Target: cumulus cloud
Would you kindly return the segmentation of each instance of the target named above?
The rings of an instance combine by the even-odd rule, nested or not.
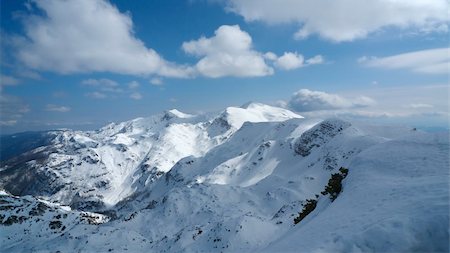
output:
[[[302,66],[304,62],[304,57],[295,52],[296,53],[289,52],[285,52],[284,54],[275,61],[276,66],[280,68],[285,70],[289,70],[298,68]]]
[[[265,63],[263,54],[256,51],[252,48],[252,39],[248,33],[241,30],[238,25],[228,26],[230,25],[223,25],[216,30],[214,36],[208,38],[202,37],[197,40],[182,43],[183,50],[187,53],[201,58],[195,66],[196,71],[203,76],[215,78],[226,76],[245,77],[264,76],[273,74],[273,69]]]
[[[287,106],[295,111],[304,112],[322,110],[326,110],[345,109],[365,107],[372,105],[376,102],[372,99],[365,96],[360,96],[353,98],[345,98],[339,95],[335,94],[328,93],[320,91],[314,91],[307,89],[301,89],[293,94],[289,101],[287,102]]]
[[[182,48],[187,53],[201,58],[196,67],[198,74],[209,77],[216,78],[225,76],[248,77],[273,75],[274,71],[271,65],[283,70],[291,70],[310,65],[323,63],[323,57],[318,55],[305,61],[303,55],[296,52],[285,52],[282,56],[278,57],[275,53],[271,52],[262,53],[253,49],[251,36],[246,32],[241,30],[238,25],[228,26],[230,25],[223,25],[216,30],[214,36],[209,38],[203,37],[199,39],[183,43]]]
[[[51,71],[63,74],[85,72],[110,72],[135,75],[143,75],[154,74],[173,77],[188,77],[190,71],[189,67],[181,66],[168,62],[152,49],[146,47],[142,41],[135,37],[132,20],[129,14],[121,12],[107,1],[103,0],[69,0],[65,1],[51,0],[33,0],[33,5],[40,9],[23,19],[25,36],[26,37],[16,40],[17,54],[18,59],[28,67],[37,70]]]
[[[372,56],[370,57],[364,56],[358,59],[358,62],[368,67],[391,69],[407,69],[415,72],[429,74],[448,74],[450,63],[450,48],[437,48],[435,49],[431,49],[411,52],[385,57],[380,57],[380,58]]]
[[[133,28],[133,22],[129,13],[123,13],[115,6],[106,0],[68,0],[64,1],[50,0],[31,0],[29,7],[29,15],[23,15],[24,32],[23,36],[16,36],[11,40],[15,48],[15,56],[26,68],[35,71],[49,71],[62,74],[104,72],[144,76],[187,78],[202,76],[216,78],[228,76],[241,77],[267,76],[274,73],[273,67],[266,62],[267,59],[264,54],[253,49],[252,39],[248,33],[241,30],[239,26],[231,26],[225,25],[218,28],[212,37],[203,37],[182,44],[182,50],[201,59],[193,66],[180,64],[167,61],[154,50],[146,46],[143,41],[136,37]],[[293,69],[302,66],[292,62],[292,57],[288,55],[279,58],[279,67],[285,69]],[[303,56],[295,53],[298,60]],[[159,83],[158,79],[154,79],[153,83]]]
[[[382,0],[363,1],[357,0],[336,0],[332,1],[324,0],[295,0],[227,0],[227,9],[242,16],[248,21],[262,21],[270,24],[291,23],[298,24],[299,28],[294,36],[299,39],[303,39],[313,34],[317,34],[323,38],[337,42],[350,41],[363,38],[372,33],[388,27],[393,27],[404,30],[448,31],[447,24],[449,20],[448,12],[450,5],[449,0],[436,0],[430,1],[426,0],[404,1]]]
[[[287,70],[291,70],[303,67],[310,65],[321,64],[324,62],[324,58],[320,55],[317,55],[313,57],[308,59],[305,62],[304,56],[295,52],[285,52],[282,56],[278,57],[275,54],[271,53],[265,56],[267,57],[265,58],[270,57],[270,59],[274,59],[275,66],[280,69]]]
[[[45,109],[46,111],[57,112],[68,112],[72,109],[70,107],[58,105],[51,104],[47,104]]]
[[[286,102],[278,102],[277,105],[301,112],[301,115],[307,118],[317,118],[322,119],[332,117],[337,117],[360,120],[367,122],[371,121],[375,123],[385,122],[420,126],[448,126],[448,122],[450,115],[448,104],[448,84],[435,85],[407,86],[383,88],[379,87],[365,90],[350,90],[342,95],[334,94],[318,91],[305,90],[297,92]],[[371,98],[367,98],[364,94],[370,94]]]
[[[268,60],[275,61],[278,59],[277,55],[275,53],[271,52],[268,52],[264,54],[264,58]]]

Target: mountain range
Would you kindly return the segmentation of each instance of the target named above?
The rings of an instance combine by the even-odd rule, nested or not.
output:
[[[430,133],[407,127],[371,125],[339,118],[309,119],[287,109],[256,103],[249,103],[239,107],[229,107],[220,112],[192,115],[174,109],[149,117],[109,124],[95,131],[59,130],[1,136],[0,189],[0,252],[293,252],[449,252],[449,132]]]

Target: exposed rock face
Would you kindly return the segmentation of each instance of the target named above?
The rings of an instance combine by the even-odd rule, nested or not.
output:
[[[300,138],[296,141],[295,148],[296,153],[304,157],[310,154],[312,149],[317,148],[324,144],[347,128],[351,126],[351,124],[341,120],[336,119],[332,120],[327,120],[322,122],[311,129],[302,134]]]

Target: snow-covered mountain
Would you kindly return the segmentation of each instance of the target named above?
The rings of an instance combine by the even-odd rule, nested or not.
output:
[[[323,120],[307,119],[286,109],[255,103],[239,107],[230,107],[218,113],[192,115],[173,110],[147,118],[141,118],[117,124],[110,124],[96,131],[87,132],[66,130],[48,132],[49,142],[1,162],[0,187],[5,190],[0,196],[0,251],[11,252],[34,251],[65,251],[193,252],[398,252],[449,251],[449,233],[448,181],[449,177],[449,133],[426,133],[409,128],[370,126],[335,118]]]
[[[122,199],[141,189],[170,170],[175,163],[186,156],[201,156],[214,147],[223,143],[246,122],[273,122],[302,117],[287,110],[260,104],[253,103],[242,108],[230,107],[216,116],[192,115],[173,110],[148,118],[141,118],[117,124],[112,123],[94,132],[86,132],[65,130],[51,133],[54,135],[51,144],[30,151],[5,162],[0,173],[2,183],[11,193],[19,195],[29,194],[42,196],[49,200],[72,206],[74,208],[86,210],[99,210],[111,207]]]

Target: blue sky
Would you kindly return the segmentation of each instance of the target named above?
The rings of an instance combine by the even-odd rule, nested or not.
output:
[[[251,100],[286,107],[309,117],[337,116],[423,127],[448,127],[449,57],[448,40],[449,0],[421,1],[402,1],[380,0],[363,3],[357,0],[345,1],[316,1],[224,0],[110,1],[102,0],[42,1],[7,1],[1,1],[1,121],[1,133],[59,128],[94,129],[112,121],[116,122],[149,115],[173,108],[188,112],[214,111],[232,105],[238,106]]]

